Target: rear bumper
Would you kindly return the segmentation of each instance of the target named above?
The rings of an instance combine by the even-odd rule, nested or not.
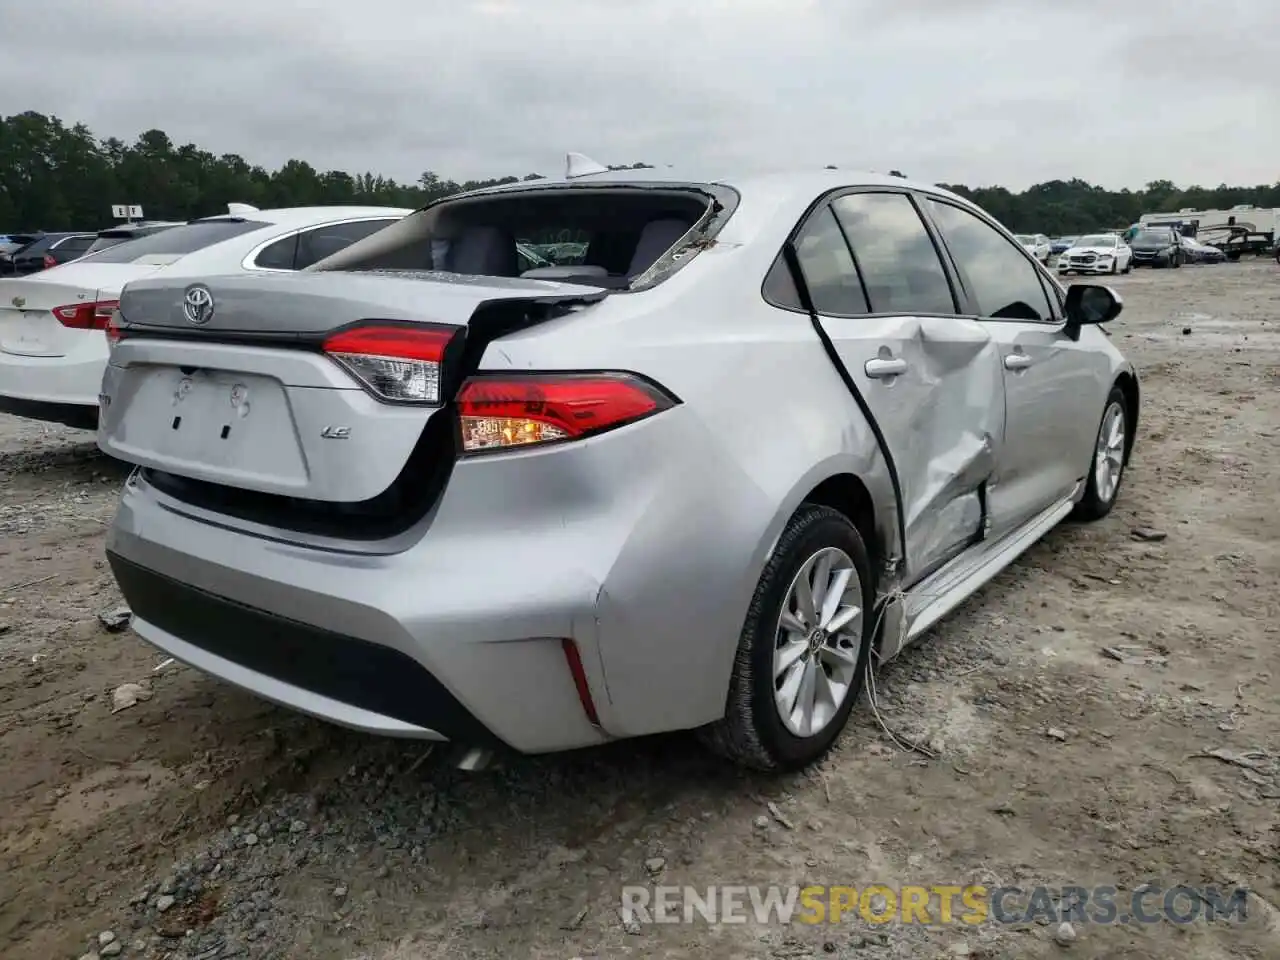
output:
[[[0,395],[0,413],[36,420],[58,423],[75,428],[89,430],[97,430],[98,406],[69,403],[59,403],[10,397]]]
[[[34,357],[0,351],[0,396],[11,401],[27,401],[59,407],[77,407],[90,409],[96,413],[102,380],[106,365],[105,340],[101,356],[77,357],[78,349],[69,356],[59,357]]]
[[[609,737],[586,716],[565,657],[562,638],[574,638],[598,703],[606,689],[594,640],[593,593],[587,578],[523,551],[509,531],[498,543],[478,534],[469,552],[463,544],[442,544],[427,559],[412,552],[382,556],[339,554],[258,539],[189,517],[136,474],[128,482],[106,544],[110,561],[140,637],[176,658],[267,699],[344,726],[383,735],[455,741],[468,746],[502,745],[530,754],[599,744]]]
[[[490,745],[493,736],[433,675],[399,651],[252,608],[187,585],[107,551],[111,568],[135,615],[139,631],[153,643],[193,666],[223,677],[270,700],[355,728],[394,736],[457,740],[470,744]]]

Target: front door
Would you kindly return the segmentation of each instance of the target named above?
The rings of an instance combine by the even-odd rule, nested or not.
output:
[[[954,294],[937,250],[908,192],[853,191],[816,209],[797,237],[797,250],[819,323],[879,431],[897,474],[904,532],[904,586],[916,582],[984,535],[985,487],[994,470],[1001,443],[1005,409],[998,353],[982,323],[958,315]]]
[[[998,346],[1006,401],[1005,442],[989,501],[993,536],[1008,532],[1072,493],[1077,483],[1088,471],[1093,440],[1102,412],[1093,403],[1101,394],[1098,378],[1107,376],[1104,356],[1096,350],[1084,349],[1065,332],[1065,324],[1052,283],[1013,240],[976,214],[944,200],[931,198],[926,205],[959,271],[979,322]]]

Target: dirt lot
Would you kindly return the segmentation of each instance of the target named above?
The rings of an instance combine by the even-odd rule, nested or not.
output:
[[[109,632],[97,617],[120,603],[101,546],[123,470],[98,454],[89,434],[0,418],[0,953],[8,960],[106,955],[207,958],[632,957],[955,957],[1280,957],[1280,704],[1276,684],[1280,628],[1280,270],[1269,262],[1138,273],[1116,280],[1128,306],[1112,332],[1142,373],[1145,404],[1136,455],[1116,512],[1098,526],[1063,526],[879,677],[881,715],[893,731],[931,745],[934,759],[894,747],[864,703],[823,770],[776,781],[735,772],[706,757],[686,737],[671,737],[461,774],[417,744],[363,738],[274,708],[180,665],[153,672],[163,658],[127,631]],[[621,925],[619,886],[655,880],[665,883],[1110,884],[1248,884],[1247,922],[1077,927],[1074,944],[1055,943],[1056,923],[955,927]],[[150,697],[113,714],[112,691],[126,681],[148,684]],[[1249,768],[1198,754],[1220,748],[1253,756]],[[1099,652],[1125,643],[1130,656],[1120,662]]]

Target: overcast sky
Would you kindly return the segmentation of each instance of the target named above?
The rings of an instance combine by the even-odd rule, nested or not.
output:
[[[1123,0],[356,0],[0,0],[0,114],[40,111],[130,141],[150,127],[217,153],[230,152],[270,167],[296,157],[323,169],[370,170],[412,181],[427,168],[451,179],[558,171],[569,149],[612,163],[644,161],[730,174],[740,169],[824,165],[903,172],[922,180],[1022,188],[1037,181],[1078,176],[1114,189],[1160,178],[1203,185],[1273,183],[1280,174],[1280,3],[1273,0],[1176,0],[1158,5]]]

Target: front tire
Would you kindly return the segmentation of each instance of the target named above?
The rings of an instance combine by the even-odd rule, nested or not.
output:
[[[765,771],[797,770],[821,758],[839,736],[862,689],[874,628],[874,592],[867,550],[858,530],[844,515],[828,507],[805,504],[792,516],[762,573],[747,614],[731,676],[724,717],[699,731],[700,738],[710,749],[742,765]]]
[[[1116,275],[1119,271],[1118,261],[1113,261],[1109,273],[1112,275]]]
[[[1124,393],[1117,384],[1109,393],[1096,438],[1084,496],[1076,505],[1072,514],[1077,520],[1096,521],[1108,515],[1116,502],[1127,464],[1129,446],[1128,433],[1131,416]]]

